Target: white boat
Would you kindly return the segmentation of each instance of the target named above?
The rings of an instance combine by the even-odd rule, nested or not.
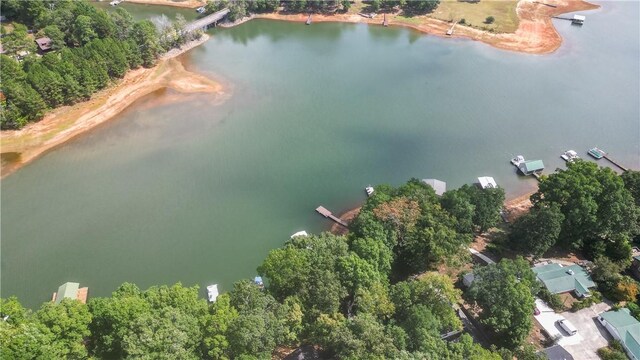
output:
[[[561,158],[567,162],[572,162],[576,160],[580,159],[576,151],[572,150],[566,150],[561,156]]]
[[[113,6],[119,5],[123,0],[114,0],[110,2],[110,5]]]
[[[303,236],[308,236],[308,233],[307,232],[303,230],[304,231],[299,231],[293,234],[290,238],[293,239],[294,237]]]
[[[204,7],[200,7],[196,9],[196,12],[200,14],[204,13],[205,11],[205,7],[203,6]]]
[[[374,188],[370,185],[366,187],[365,188],[366,193],[369,197],[370,196],[374,193]]]
[[[525,158],[521,155],[519,155],[512,159],[511,158],[511,162],[514,166],[518,166],[522,163],[525,162]]]
[[[208,298],[209,302],[215,302],[219,294],[217,284],[215,284],[207,286]]]

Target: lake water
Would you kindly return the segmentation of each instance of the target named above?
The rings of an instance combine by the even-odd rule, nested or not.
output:
[[[76,281],[90,288],[90,296],[106,296],[125,280],[144,287],[181,281],[187,285],[219,283],[223,291],[242,278],[251,277],[269,250],[282,244],[292,233],[304,229],[315,233],[331,225],[313,210],[321,204],[338,214],[363,202],[366,184],[400,184],[411,177],[444,179],[450,188],[473,182],[478,176],[491,175],[512,197],[535,189],[535,179],[519,177],[508,161],[515,154],[544,161],[549,172],[564,165],[558,155],[570,147],[586,158],[586,149],[597,145],[631,168],[640,168],[639,50],[638,2],[615,2],[588,13],[583,28],[558,19],[557,25],[566,42],[554,55],[534,56],[497,50],[477,42],[427,36],[405,29],[349,24],[303,24],[255,20],[233,29],[214,29],[212,40],[188,53],[184,60],[189,69],[210,75],[225,84],[233,95],[221,105],[208,95],[179,96],[177,101],[165,101],[178,95],[165,90],[142,99],[111,122],[56,149],[2,181],[2,296],[17,295],[29,307],[41,304],[65,281]]]

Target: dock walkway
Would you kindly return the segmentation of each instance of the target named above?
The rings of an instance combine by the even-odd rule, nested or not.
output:
[[[346,222],[335,216],[328,210],[322,206],[320,206],[315,210],[319,213],[325,217],[330,219],[339,224],[345,227],[348,227],[348,224]]]
[[[614,165],[619,168],[623,171],[627,171],[628,169],[617,162],[611,158],[610,158],[608,154],[606,154],[602,157],[607,160]]]
[[[183,33],[188,33],[194,31],[198,29],[202,29],[206,30],[208,26],[217,24],[217,22],[223,19],[230,11],[227,7],[221,10],[186,24],[183,29]]]

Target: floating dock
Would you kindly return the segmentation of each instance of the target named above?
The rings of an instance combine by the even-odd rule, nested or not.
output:
[[[310,14],[307,19],[305,24],[308,25],[310,25],[312,23],[312,19]]]
[[[345,227],[348,227],[348,224],[346,222],[335,216],[328,210],[322,206],[320,206],[315,210],[319,213],[325,217],[330,219],[339,224]]]
[[[385,12],[383,22],[383,26],[386,27],[388,26],[388,22],[386,17],[386,13]]]
[[[457,25],[458,21],[457,21],[453,23],[451,27],[450,27],[446,33],[446,35],[450,36],[453,35],[455,26]]]
[[[604,158],[605,159],[623,171],[627,171],[629,169],[628,168],[622,165],[610,157],[608,153],[603,150],[596,147],[592,148],[592,149],[588,150],[588,154],[597,160]]]

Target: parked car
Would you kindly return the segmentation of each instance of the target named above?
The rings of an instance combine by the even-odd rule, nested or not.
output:
[[[565,319],[563,319],[557,321],[558,325],[570,336],[575,335],[578,331],[572,323]]]

